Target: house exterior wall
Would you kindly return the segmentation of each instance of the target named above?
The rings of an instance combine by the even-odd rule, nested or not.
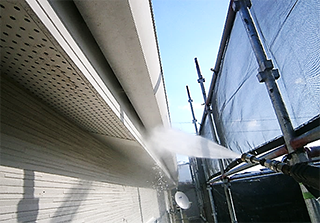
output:
[[[107,147],[87,132],[76,126],[34,97],[13,84],[10,80],[1,78],[1,139],[0,162],[0,221],[11,222],[59,222],[63,221],[86,222],[147,222],[151,219],[156,219],[165,223],[167,217],[165,208],[159,208],[161,203],[165,202],[164,193],[159,193],[151,180],[154,176],[145,169],[123,157],[115,151]]]

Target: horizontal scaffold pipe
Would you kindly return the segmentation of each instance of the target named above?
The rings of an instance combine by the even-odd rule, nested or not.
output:
[[[225,171],[225,173],[214,177],[209,178],[208,183],[211,184],[224,179],[229,176],[252,167],[258,165],[258,163],[243,163],[243,164],[228,171]],[[272,159],[277,158],[283,155],[288,154],[288,152],[285,146],[282,146],[269,152],[263,155],[258,157],[260,159]],[[309,147],[305,149],[309,159],[316,158],[320,156],[320,146],[315,146],[313,147]]]
[[[208,180],[208,183],[213,183],[221,180],[233,174],[237,173],[241,171],[252,167],[258,164],[246,163],[242,164],[242,165],[232,169],[226,172],[222,175],[220,175]],[[276,158],[282,155],[287,154],[287,150],[286,150],[285,146],[282,146],[278,148],[259,157],[260,158],[271,159]]]

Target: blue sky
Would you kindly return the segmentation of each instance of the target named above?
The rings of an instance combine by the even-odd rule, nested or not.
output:
[[[152,0],[154,14],[162,64],[168,99],[172,125],[173,128],[194,134],[195,132],[185,86],[188,85],[190,90],[197,119],[200,123],[203,112],[203,100],[200,87],[197,81],[198,78],[193,58],[197,57],[199,62],[202,74],[206,81],[205,86],[207,91],[211,82],[212,72],[210,68],[214,67],[229,4],[229,0]]]

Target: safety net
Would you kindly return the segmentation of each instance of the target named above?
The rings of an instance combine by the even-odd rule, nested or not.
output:
[[[288,0],[284,1],[252,0],[252,6],[250,10],[264,48],[269,59],[273,61],[274,67],[279,70],[280,78],[276,80],[294,128],[297,128],[320,115],[320,2],[316,0]],[[239,14],[237,12],[230,36],[226,46],[214,87],[212,100],[213,114],[221,142],[230,149],[239,153],[246,152],[255,148],[282,135],[271,101],[264,83],[259,83],[257,78],[258,70],[258,64],[249,41],[245,28]],[[208,131],[210,127],[205,127]]]

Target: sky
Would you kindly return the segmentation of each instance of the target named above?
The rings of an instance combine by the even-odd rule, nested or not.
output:
[[[186,85],[189,86],[194,108],[196,119],[200,124],[203,113],[203,99],[198,79],[194,58],[198,59],[202,75],[205,79],[206,94],[209,88],[212,76],[212,72],[210,69],[214,67],[218,51],[229,4],[229,0],[152,0],[154,16],[162,66],[167,94],[172,127],[188,133],[195,134],[195,129],[192,120],[191,112],[186,90]]]
[[[198,123],[202,122],[201,121],[204,109],[204,103],[198,79],[194,58],[198,59],[202,76],[205,78],[205,88],[207,94],[212,77],[212,72],[210,69],[214,67],[220,43],[229,4],[229,0],[152,0],[155,22],[160,54],[168,100],[172,128],[191,134],[195,134],[195,129],[186,90],[186,85],[188,85],[193,102],[194,112]],[[188,157],[177,154],[177,159],[179,163],[188,162]]]

